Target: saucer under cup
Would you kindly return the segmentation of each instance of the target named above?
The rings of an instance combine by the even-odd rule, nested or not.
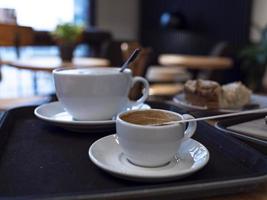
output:
[[[138,181],[152,182],[153,181],[168,181],[183,178],[199,170],[205,166],[208,162],[209,158],[209,152],[207,148],[203,145],[195,140],[189,138],[181,143],[180,148],[176,152],[170,162],[163,166],[155,167],[146,167],[138,166],[133,164],[128,160],[121,147],[118,140],[117,135],[110,135],[100,139],[93,143],[89,149],[89,156],[92,162],[102,169],[111,174],[121,178]]]
[[[60,102],[56,101],[57,102],[46,103],[48,104],[43,104],[34,109],[34,113],[38,118],[52,125],[58,126],[71,131],[80,132],[86,132],[84,133],[92,132],[96,133],[97,132],[110,132],[114,133],[115,127],[115,116],[111,119],[107,120],[91,121],[78,121],[73,119],[71,115],[67,112],[61,104]],[[125,110],[147,109],[150,109],[150,106],[147,104],[142,104],[138,106],[129,107]]]

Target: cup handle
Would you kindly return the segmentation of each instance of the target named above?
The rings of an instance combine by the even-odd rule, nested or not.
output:
[[[133,77],[132,81],[132,85],[133,87],[135,83],[140,82],[144,85],[144,88],[142,97],[141,97],[136,101],[130,104],[132,105],[129,106],[137,106],[143,104],[147,99],[149,95],[149,85],[148,81],[144,78],[139,76],[134,76],[136,77]]]
[[[196,121],[192,121],[188,123],[188,125],[187,129],[186,129],[184,134],[185,136],[185,138],[191,138],[195,132],[197,127],[197,123]],[[187,114],[184,114],[182,115],[184,120],[190,119],[194,119],[195,118],[191,115]]]

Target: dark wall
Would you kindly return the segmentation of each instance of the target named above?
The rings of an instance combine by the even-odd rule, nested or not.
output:
[[[247,42],[249,37],[250,16],[252,0],[152,0],[140,0],[140,39],[143,45],[153,47],[156,53],[177,53],[207,55],[218,41],[225,41],[234,46],[238,46]],[[185,19],[185,28],[182,30],[167,30],[161,27],[160,22],[160,18],[163,12],[179,12]]]

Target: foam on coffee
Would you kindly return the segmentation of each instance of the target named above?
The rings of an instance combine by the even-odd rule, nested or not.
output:
[[[124,114],[120,116],[121,119],[129,123],[140,125],[150,125],[162,123],[166,123],[167,122],[180,120],[181,119],[177,116],[166,112],[154,110],[139,110],[141,111],[137,111]]]

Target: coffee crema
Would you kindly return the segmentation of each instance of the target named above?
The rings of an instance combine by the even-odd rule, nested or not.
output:
[[[141,111],[136,111],[121,115],[120,118],[124,121],[128,122],[129,123],[140,125],[150,125],[164,123],[174,121],[178,121],[181,119],[177,116],[166,112],[154,110],[139,110]]]

